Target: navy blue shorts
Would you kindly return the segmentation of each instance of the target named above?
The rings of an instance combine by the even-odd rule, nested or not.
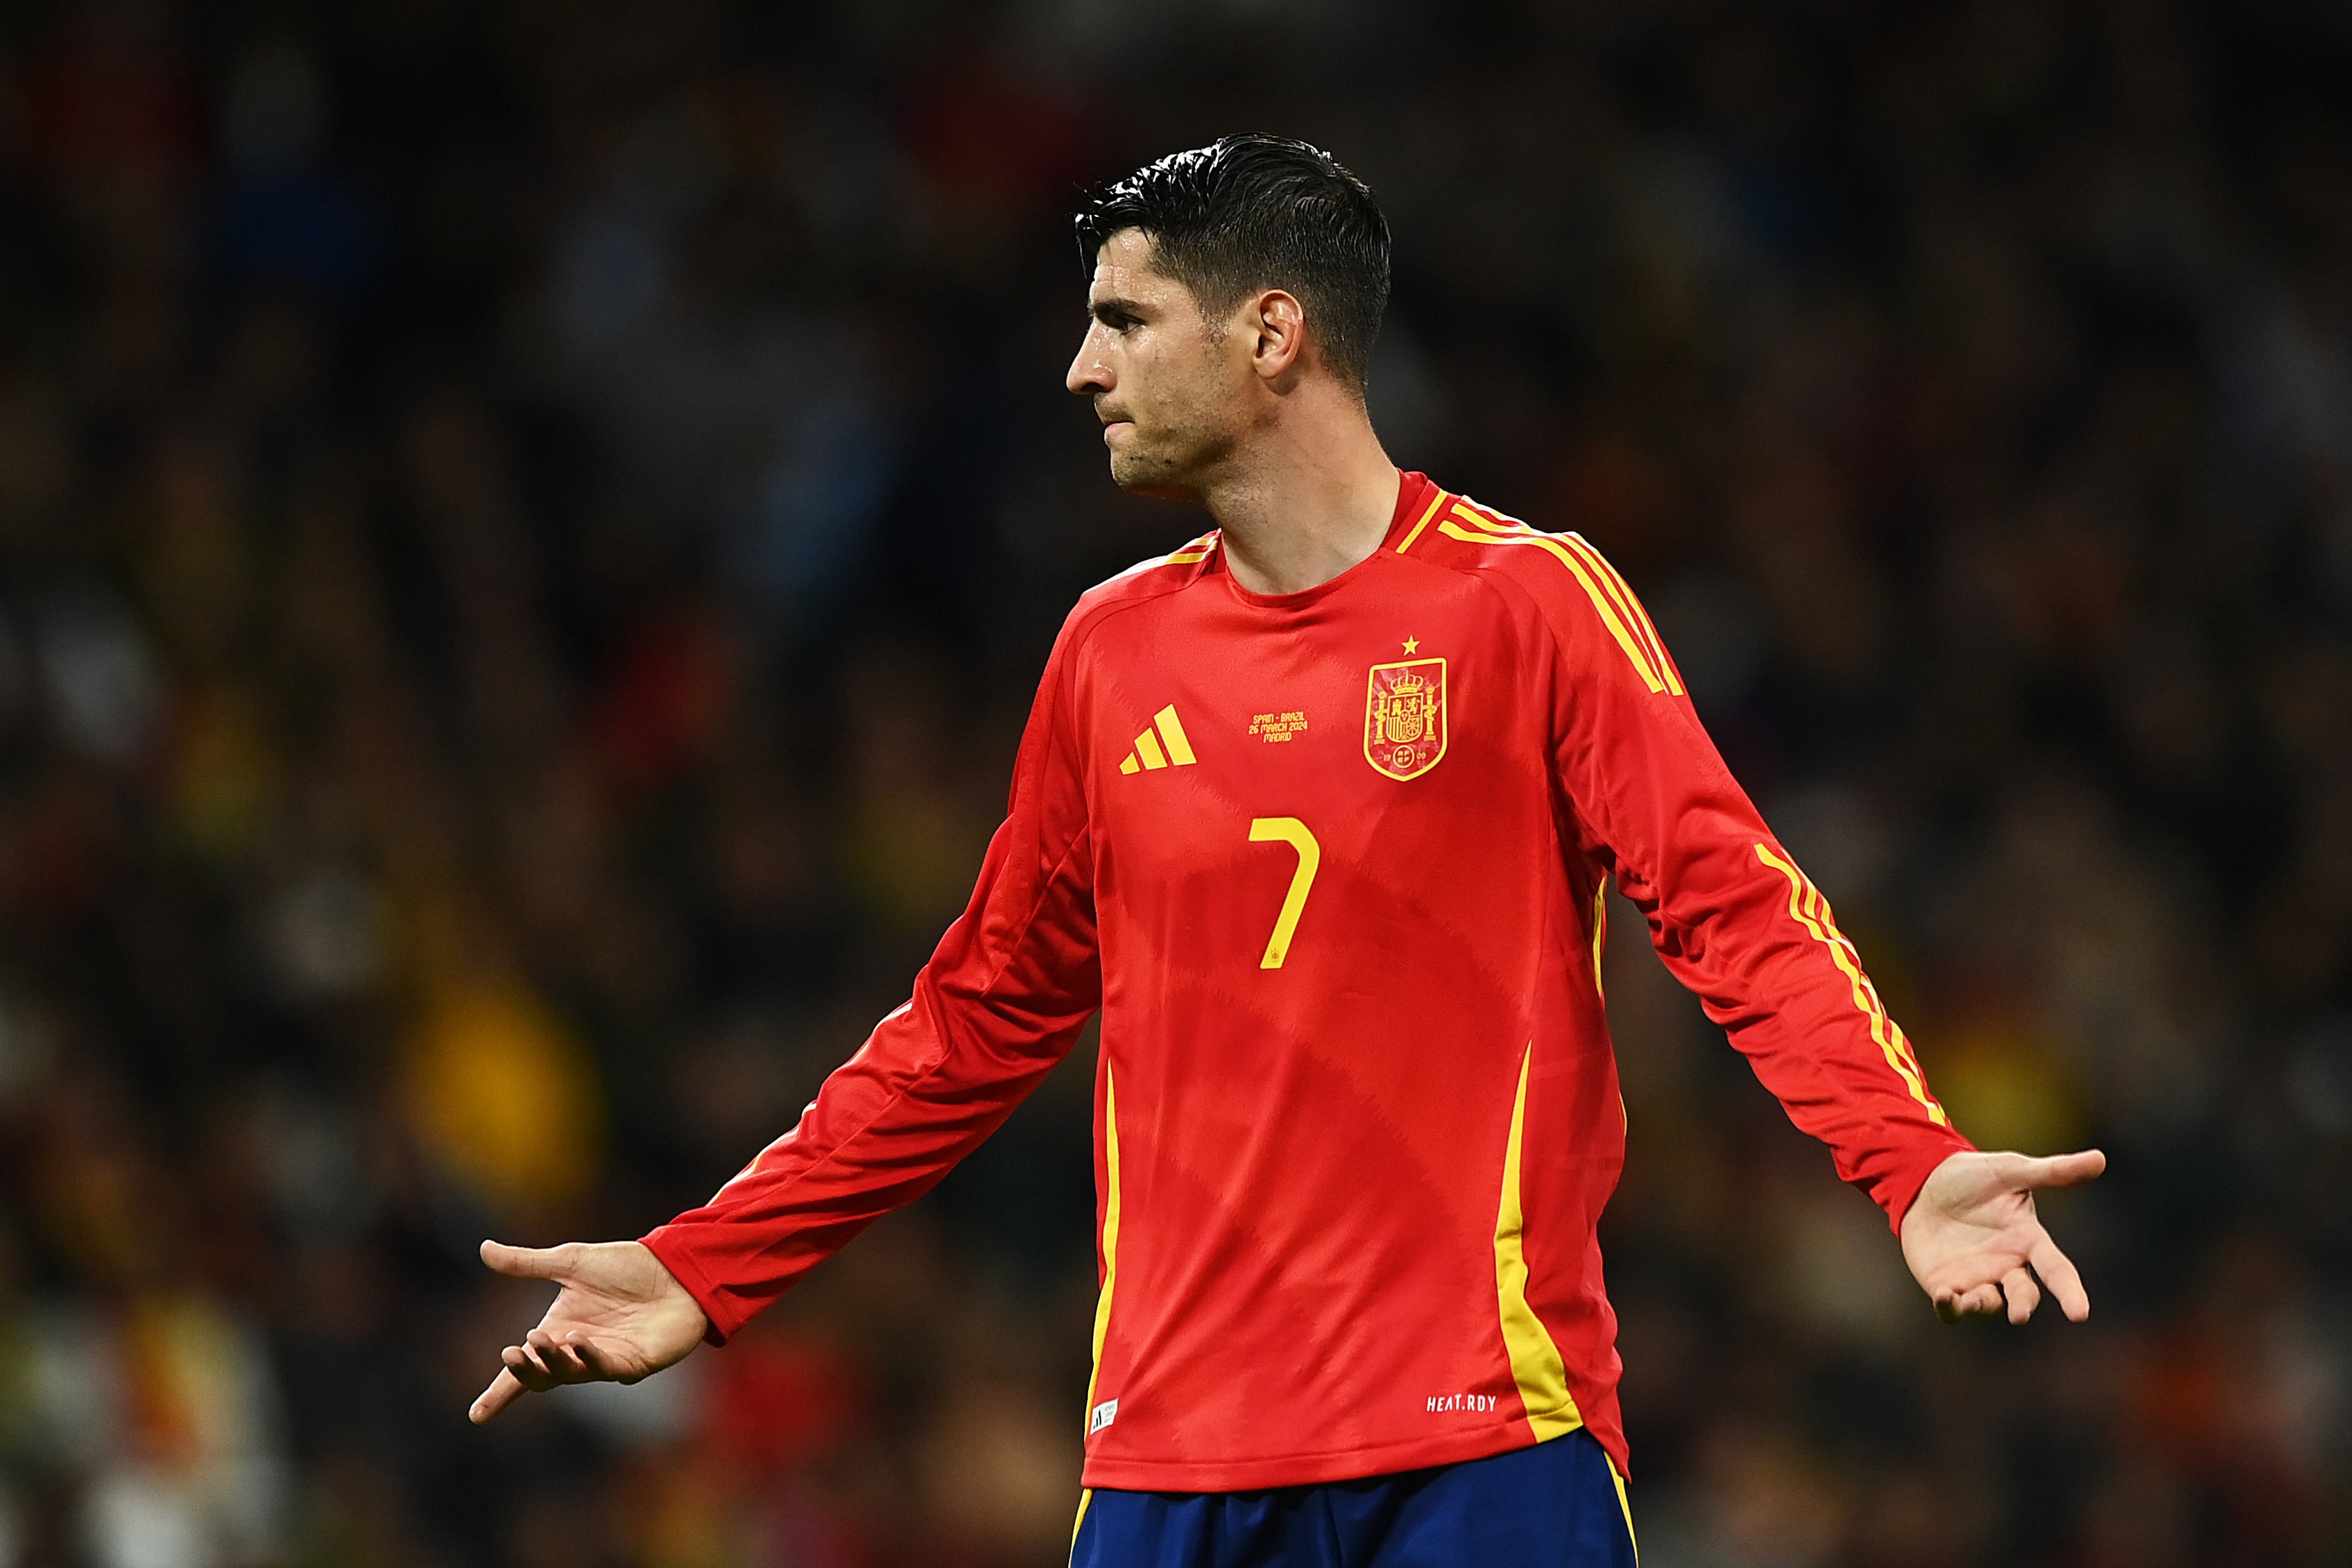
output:
[[[1082,1500],[1071,1553],[1074,1568],[1635,1568],[1636,1555],[1624,1489],[1605,1452],[1588,1432],[1580,1430],[1531,1447],[1481,1459],[1384,1476],[1255,1491],[1186,1494],[1093,1489]]]

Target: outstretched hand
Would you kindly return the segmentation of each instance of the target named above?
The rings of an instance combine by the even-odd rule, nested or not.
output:
[[[543,1318],[520,1344],[504,1347],[502,1369],[468,1410],[475,1425],[488,1421],[525,1391],[544,1391],[562,1385],[602,1381],[633,1384],[683,1359],[701,1340],[708,1324],[699,1305],[650,1250],[639,1242],[572,1243],[543,1249],[518,1248],[485,1239],[479,1253],[488,1267],[509,1277],[551,1281],[562,1288]]]
[[[2038,1158],[2010,1152],[1965,1152],[1950,1155],[1933,1172],[1901,1224],[1900,1238],[1906,1261],[1946,1322],[2006,1310],[2010,1322],[2021,1324],[2031,1316],[2046,1284],[2068,1320],[2080,1322],[2089,1315],[2089,1300],[2074,1267],[2038,1220],[2032,1194],[2035,1189],[2071,1186],[2091,1181],[2106,1168],[2104,1153],[2090,1151]]]

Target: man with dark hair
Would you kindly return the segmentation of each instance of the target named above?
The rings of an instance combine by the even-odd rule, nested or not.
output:
[[[1318,353],[1327,370],[1360,392],[1389,292],[1391,240],[1388,225],[1370,189],[1323,152],[1304,142],[1262,135],[1242,135],[1167,157],[1093,193],[1075,219],[1081,256],[1090,272],[1102,247],[1125,230],[1151,235],[1154,268],[1189,290],[1213,331],[1247,294],[1278,277],[1315,323]]]
[[[563,1288],[473,1410],[485,1420],[528,1387],[646,1375],[735,1330],[873,1218],[920,1194],[998,1125],[1102,1010],[1096,1122],[1101,1280],[1076,1562],[1164,1565],[1633,1563],[1617,1356],[1594,1228],[1621,1167],[1625,1127],[1599,982],[1609,879],[1643,912],[1654,946],[1802,1126],[1885,1210],[1939,1313],[2031,1315],[2045,1282],[2071,1319],[2089,1311],[2077,1274],[2035,1218],[2032,1191],[2091,1179],[2104,1157],[1979,1153],[1953,1128],[1824,901],[1723,768],[1639,599],[1584,539],[1538,531],[1391,464],[1365,413],[1362,370],[1387,288],[1387,229],[1370,192],[1327,154],[1295,141],[1244,135],[1162,160],[1092,194],[1078,218],[1092,320],[1066,380],[1093,403],[1118,484],[1205,507],[1216,529],[1084,595],[1049,657],[979,887],[913,988],[786,1134],[700,1207],[636,1241],[531,1250],[484,1244],[490,1266]]]

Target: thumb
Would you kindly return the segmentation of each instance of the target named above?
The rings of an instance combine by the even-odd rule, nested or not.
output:
[[[512,1278],[561,1281],[570,1278],[575,1262],[570,1245],[548,1249],[520,1248],[485,1239],[478,1251],[484,1263],[497,1272]]]
[[[2031,1189],[2070,1187],[2084,1184],[2097,1177],[2106,1168],[2106,1157],[2101,1150],[2092,1149],[2044,1157],[2026,1159],[2017,1174],[2018,1186]]]

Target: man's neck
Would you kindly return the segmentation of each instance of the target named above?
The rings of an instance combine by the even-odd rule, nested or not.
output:
[[[1222,531],[1224,555],[1238,584],[1251,591],[1268,595],[1298,592],[1330,580],[1375,552],[1392,521],[1401,478],[1359,405],[1349,399],[1345,406],[1312,411],[1312,416],[1287,418],[1263,431],[1245,457],[1201,497]]]

